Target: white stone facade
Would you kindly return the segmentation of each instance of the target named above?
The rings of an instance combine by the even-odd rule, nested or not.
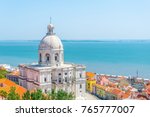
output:
[[[85,73],[86,67],[83,65],[78,65],[70,63],[65,63],[64,60],[64,52],[63,45],[61,41],[53,32],[54,27],[53,26],[51,23],[47,28],[48,31],[46,35],[41,41],[39,47],[39,57],[38,64],[30,65],[19,65],[20,75],[19,80],[19,84],[29,90],[40,89],[45,93],[52,90],[53,88],[57,89],[55,90],[62,89],[68,92],[72,92],[74,93],[76,98],[84,97],[85,91],[85,82],[86,78]]]

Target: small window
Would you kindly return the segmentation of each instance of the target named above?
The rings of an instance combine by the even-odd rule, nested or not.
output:
[[[61,74],[62,73],[59,73],[59,77]]]
[[[55,61],[57,61],[57,56],[55,56]]]
[[[65,82],[67,82],[67,77],[65,77]]]
[[[64,74],[67,75],[67,73]]]
[[[47,82],[47,78],[45,76],[44,81],[45,82]]]
[[[59,78],[59,83],[61,83],[61,78]]]
[[[50,55],[48,54],[46,54],[46,62],[49,62],[50,60]]]
[[[55,61],[59,62],[58,57],[58,53],[56,53],[55,56]]]
[[[49,55],[47,58],[47,61],[49,61]]]
[[[39,54],[40,58],[40,60],[38,61],[42,62],[42,56],[40,52],[40,56]]]
[[[61,83],[61,78],[59,78],[59,83]]]
[[[82,78],[82,74],[80,72],[80,78]]]
[[[82,88],[82,84],[80,84],[80,90]]]

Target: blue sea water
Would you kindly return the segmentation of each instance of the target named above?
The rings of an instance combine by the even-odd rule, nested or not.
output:
[[[131,40],[125,41],[67,41],[63,40],[64,47],[65,61],[68,62],[72,62],[86,65],[87,67],[87,71],[98,72],[96,73],[107,74],[125,75],[130,76],[136,76],[136,72],[138,71],[139,75],[139,77],[149,78],[150,80],[150,41],[147,40],[143,41],[129,41]],[[40,41],[35,40],[37,41],[0,41],[0,64],[9,64],[13,66],[16,66],[21,63],[28,63],[37,62],[38,60],[38,46],[40,42]]]

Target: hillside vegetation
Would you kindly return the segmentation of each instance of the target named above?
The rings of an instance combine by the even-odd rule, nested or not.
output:
[[[6,74],[9,72],[3,69],[0,69],[0,80],[2,78],[6,78]]]

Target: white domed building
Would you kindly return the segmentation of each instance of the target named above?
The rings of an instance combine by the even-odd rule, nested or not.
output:
[[[50,23],[47,27],[47,31],[46,36],[42,39],[40,43],[38,52],[39,56],[39,59],[37,64],[33,64],[27,65],[23,64],[19,65],[20,76],[19,77],[19,84],[29,90],[41,89],[44,93],[46,93],[50,91],[54,88],[57,90],[62,89],[68,92],[72,92],[76,95],[75,96],[77,99],[81,97],[83,98],[85,93],[85,79],[86,81],[85,71],[86,67],[83,65],[78,65],[70,63],[65,63],[64,60],[64,52],[63,45],[59,37],[53,33],[54,26],[51,24]]]

